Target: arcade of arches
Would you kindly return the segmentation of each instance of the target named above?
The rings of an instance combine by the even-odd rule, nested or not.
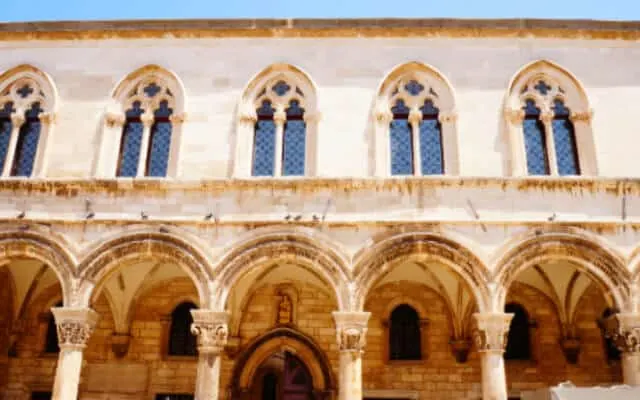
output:
[[[469,399],[504,400],[518,397],[521,392],[569,380],[582,386],[617,383],[640,384],[639,315],[628,305],[633,293],[629,279],[604,252],[566,256],[535,244],[540,256],[532,257],[527,247],[510,250],[496,261],[493,275],[469,251],[449,247],[450,253],[429,245],[436,241],[424,239],[422,246],[373,245],[355,255],[349,269],[340,264],[340,255],[328,250],[310,257],[312,243],[289,247],[281,244],[268,253],[252,254],[265,244],[249,243],[245,249],[231,249],[219,263],[200,271],[193,265],[207,260],[194,253],[191,261],[147,242],[150,251],[141,252],[129,243],[119,252],[110,253],[101,246],[85,260],[64,269],[62,255],[47,260],[40,251],[17,251],[23,243],[6,245],[6,261],[0,271],[0,391],[6,399],[207,399],[322,400],[383,399]]]

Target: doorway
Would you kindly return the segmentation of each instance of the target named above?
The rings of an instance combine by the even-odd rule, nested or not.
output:
[[[259,368],[255,376],[251,391],[253,394],[252,398],[264,400],[313,400],[313,385],[311,376],[307,367],[298,357],[287,351],[280,351],[267,358]]]

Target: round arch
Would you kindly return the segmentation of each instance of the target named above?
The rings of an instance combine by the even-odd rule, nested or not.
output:
[[[500,313],[504,306],[508,289],[519,273],[536,264],[550,260],[565,260],[570,262],[589,276],[603,289],[604,293],[610,293],[617,307],[624,309],[627,304],[630,292],[631,275],[625,265],[624,258],[604,243],[586,232],[575,229],[555,230],[546,230],[539,229],[528,232],[519,238],[511,241],[502,248],[497,259],[494,264],[494,280],[497,292],[493,298],[492,309]]]
[[[100,244],[85,255],[79,264],[78,273],[80,281],[80,288],[83,304],[88,305],[97,285],[102,282],[114,271],[118,268],[120,263],[151,256],[175,263],[186,272],[193,282],[199,297],[199,304],[204,308],[209,305],[211,298],[210,283],[212,279],[210,265],[205,253],[193,244],[173,233],[144,231],[123,234]]]
[[[216,292],[214,309],[224,309],[231,290],[239,279],[249,271],[266,263],[273,263],[279,261],[289,261],[318,274],[330,286],[334,293],[340,310],[346,310],[349,304],[347,290],[350,279],[350,272],[348,268],[348,260],[332,242],[315,231],[303,229],[268,229],[254,231],[247,237],[235,243],[228,251],[224,253],[214,271]]]
[[[408,232],[389,236],[371,244],[367,249],[360,252],[354,260],[354,273],[357,290],[355,298],[355,306],[356,310],[362,310],[367,296],[377,281],[383,277],[390,267],[419,256],[441,263],[449,267],[464,279],[476,301],[479,311],[483,312],[487,306],[489,297],[489,292],[487,284],[489,276],[488,269],[478,256],[458,242],[438,234],[426,232]]]
[[[315,391],[323,393],[325,398],[332,398],[331,393],[336,391],[336,380],[327,357],[313,339],[296,330],[284,326],[270,331],[254,339],[238,357],[233,369],[230,388],[233,398],[242,398],[242,394],[248,391],[259,368],[265,360],[278,351],[289,351],[301,360],[309,370]]]
[[[8,263],[11,259],[16,257],[31,258],[39,261],[46,265],[54,271],[60,284],[63,298],[63,302],[65,306],[73,305],[74,301],[73,284],[76,274],[76,259],[69,243],[60,236],[50,233],[47,234],[42,232],[37,229],[25,230],[12,229],[0,231],[0,267]]]

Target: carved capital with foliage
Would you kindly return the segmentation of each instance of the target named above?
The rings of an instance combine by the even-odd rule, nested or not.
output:
[[[220,354],[224,349],[228,340],[228,320],[229,316],[227,312],[219,312],[207,310],[193,309],[191,312],[194,321],[191,326],[191,333],[197,336],[198,344],[198,351],[203,354]]]
[[[59,345],[62,350],[81,350],[85,348],[90,337],[97,323],[99,317],[97,313],[89,308],[53,307],[52,311],[56,323]]]
[[[366,344],[367,325],[370,317],[370,312],[334,312],[333,314],[336,325],[336,333],[338,346],[340,351],[355,352],[363,352]]]
[[[507,342],[507,337],[511,320],[514,314],[500,313],[477,313],[473,315],[476,320],[476,328],[474,332],[474,339],[479,352],[504,352]]]
[[[620,314],[615,314],[601,321],[601,324],[604,330],[606,336],[612,339],[619,350],[624,353],[635,353],[640,352],[640,314],[636,313],[618,313]]]

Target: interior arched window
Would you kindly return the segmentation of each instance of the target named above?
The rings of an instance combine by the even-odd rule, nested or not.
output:
[[[405,303],[395,308],[392,312],[390,317],[389,338],[389,360],[419,360],[422,358],[420,326],[420,321],[419,316],[415,309]]]
[[[196,355],[196,337],[191,332],[191,325],[193,321],[191,310],[197,308],[193,303],[185,302],[178,305],[173,311],[171,315],[171,322],[170,326],[168,351],[169,355],[184,356],[191,356]]]
[[[53,104],[53,90],[45,74],[27,66],[21,66],[0,76],[0,163],[2,176],[29,177],[37,173],[39,153],[38,151],[42,141],[41,135],[46,134],[46,129],[49,125]]]
[[[504,356],[506,360],[531,360],[530,335],[530,321],[527,313],[524,307],[516,303],[508,303],[505,307],[505,313],[512,313],[513,315],[509,329],[506,350]]]
[[[390,141],[391,175],[439,175],[444,173],[444,162],[441,125],[439,119],[439,109],[433,104],[438,95],[432,88],[428,89],[421,83],[416,80],[411,80],[405,83],[401,81],[393,93],[391,111],[392,119],[390,125]]]
[[[47,353],[57,353],[60,351],[56,324],[55,319],[52,312],[49,312],[48,318],[44,352]],[[54,307],[62,307],[62,302],[58,302]]]
[[[254,130],[252,176],[301,176],[305,174],[307,130],[307,125],[305,121],[304,94],[301,88],[282,80],[279,80],[265,87],[259,94],[257,104],[256,115],[257,119]]]
[[[610,361],[619,361],[621,358],[621,353],[616,345],[614,340],[610,337],[605,335],[604,329],[602,332],[607,360]],[[604,311],[602,315],[603,320],[608,318],[612,316],[616,313],[614,309],[608,307]]]

